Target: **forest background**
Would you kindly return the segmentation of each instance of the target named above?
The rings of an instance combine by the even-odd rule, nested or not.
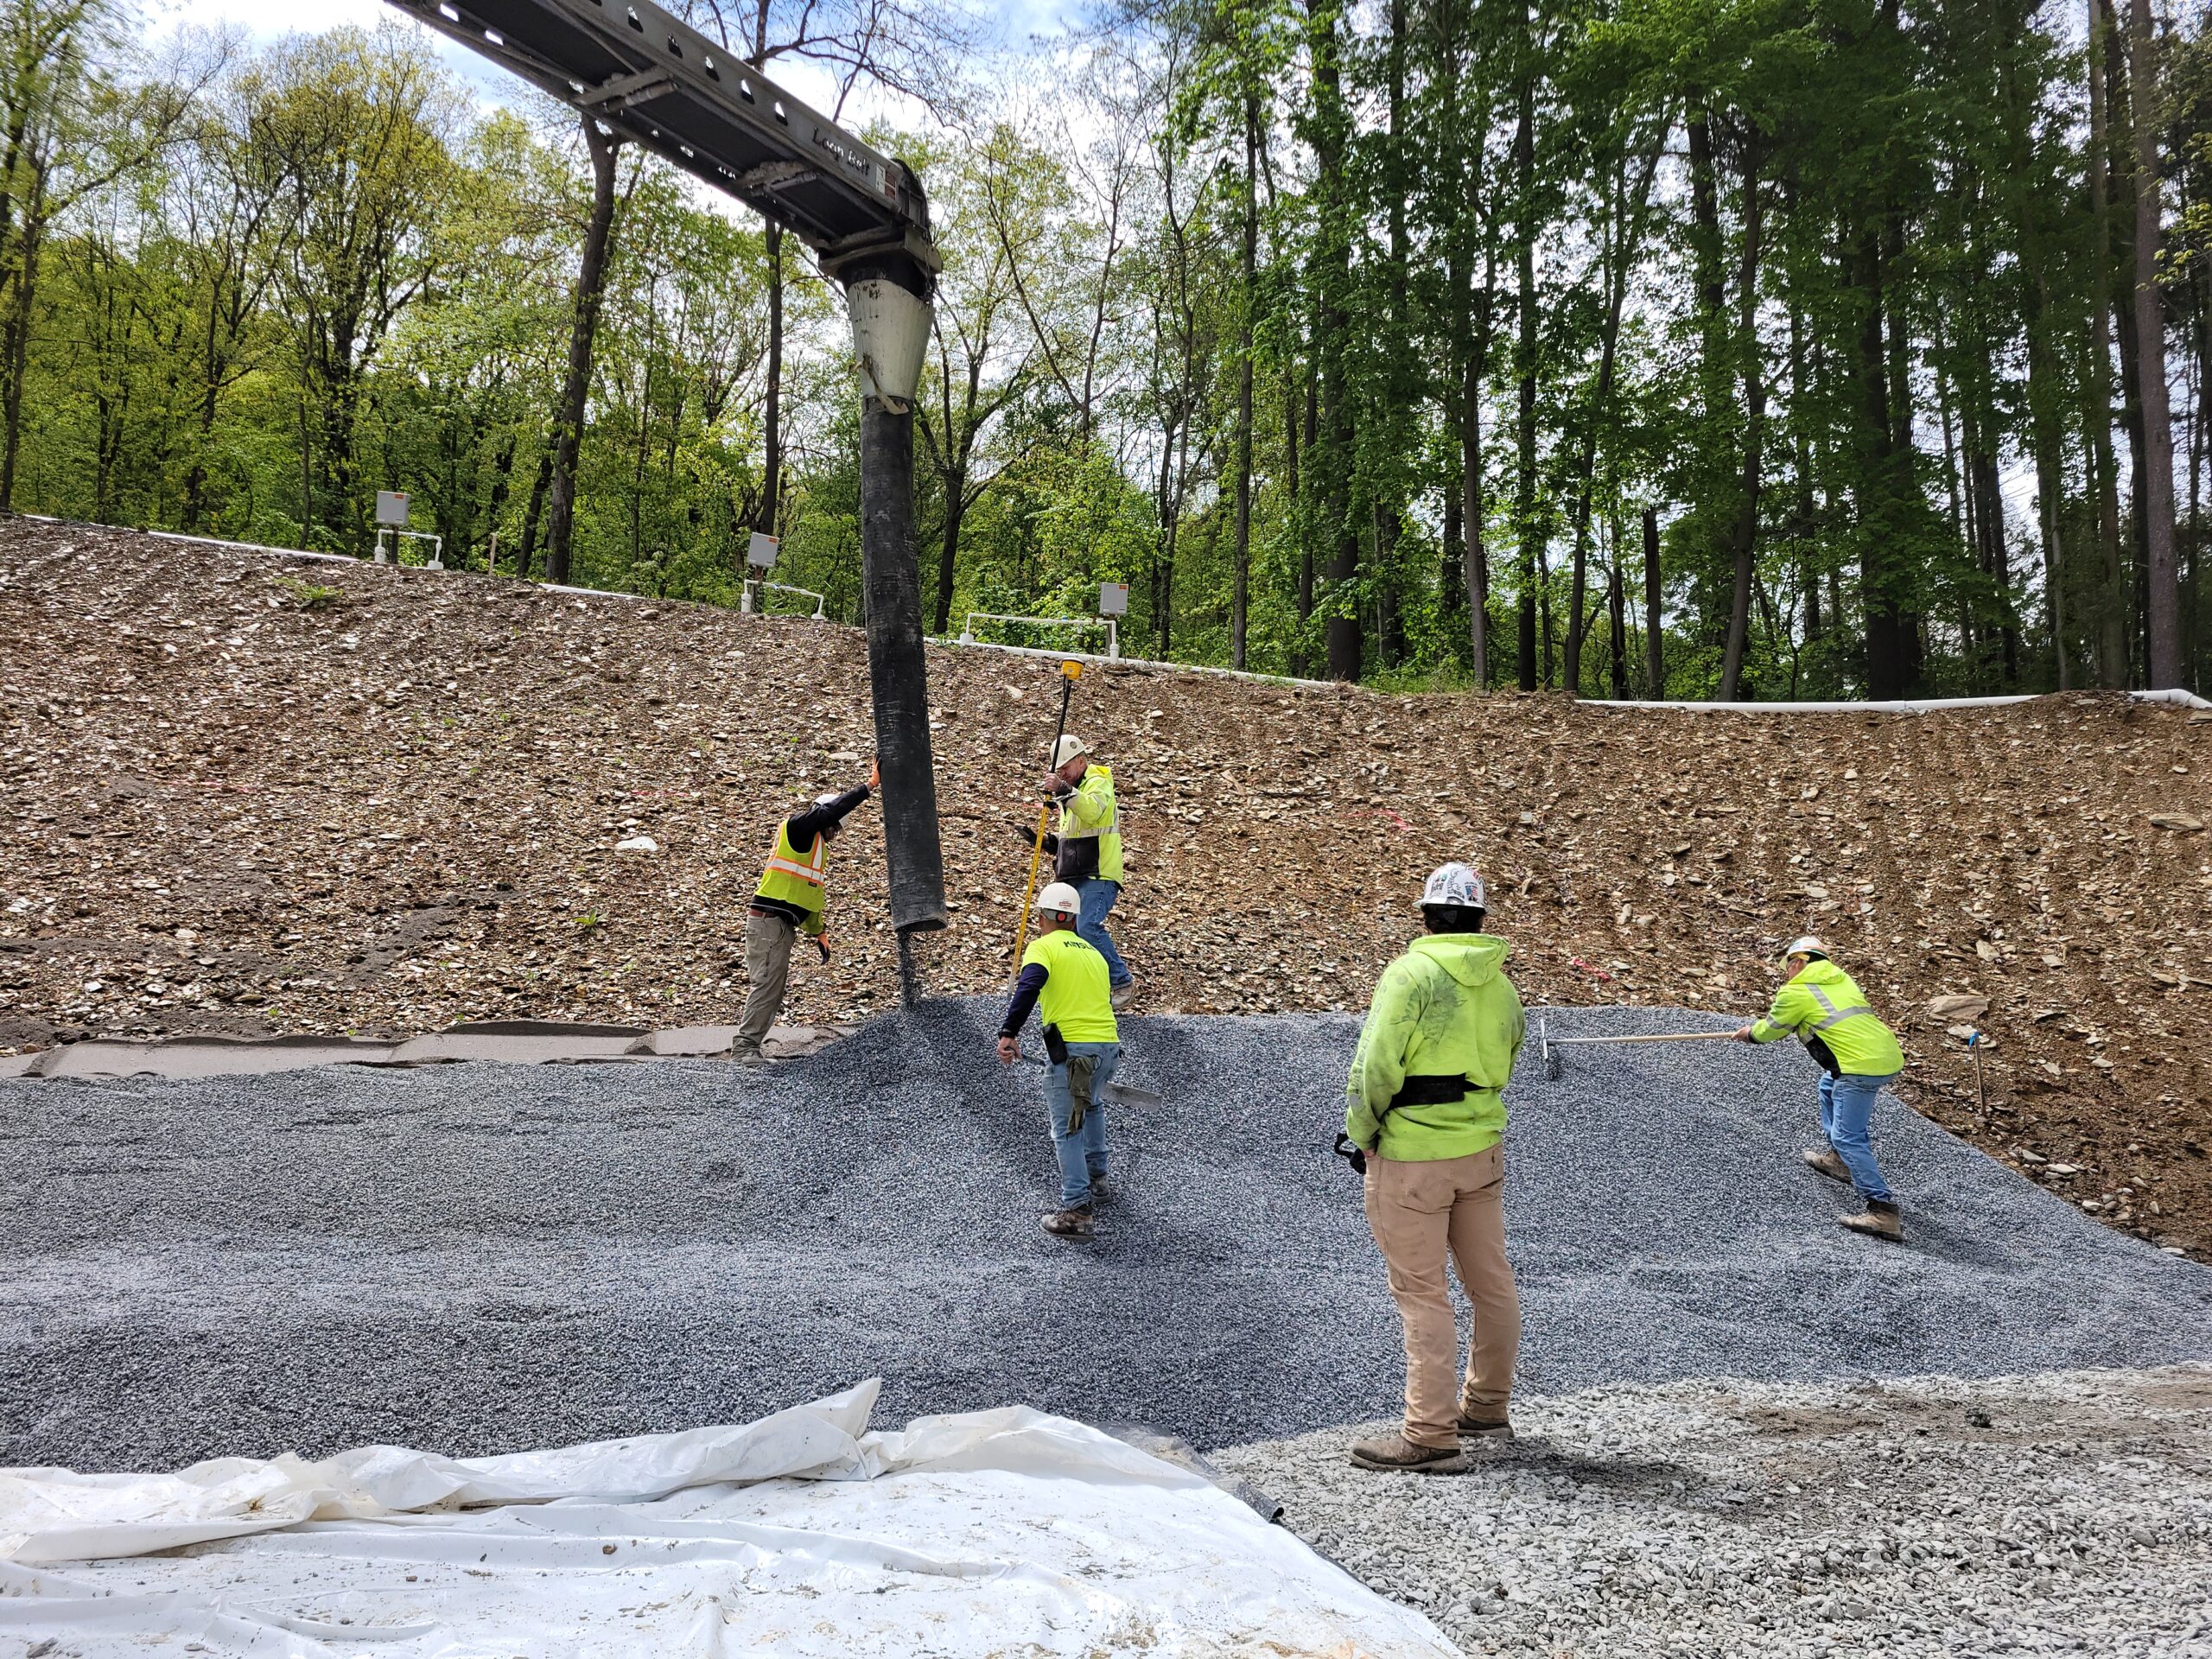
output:
[[[2075,0],[1142,0],[1018,43],[989,17],[918,0],[689,0],[686,19],[771,74],[797,73],[925,180],[945,264],[917,435],[925,612],[941,634],[974,611],[1090,617],[1103,579],[1131,585],[1126,653],[1413,687],[1565,687],[1586,695],[1768,699],[2206,684],[2212,629],[2203,568],[2212,443],[2212,32],[2205,9]],[[455,564],[677,597],[734,603],[751,531],[783,537],[779,577],[860,620],[856,399],[838,301],[797,242],[512,81],[487,103],[409,21],[264,41],[187,29],[157,37],[118,0],[0,0],[0,508],[359,554],[372,542],[374,492],[403,489]],[[1079,636],[1016,624],[991,636],[1059,645]]]

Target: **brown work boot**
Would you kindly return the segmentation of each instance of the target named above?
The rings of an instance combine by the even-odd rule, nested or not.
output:
[[[1400,1433],[1373,1440],[1354,1443],[1350,1451],[1351,1460],[1359,1466],[1377,1471],[1446,1474],[1463,1472],[1466,1465],[1459,1447],[1433,1447],[1414,1445]]]
[[[1456,1421],[1455,1427],[1461,1437],[1510,1440],[1514,1436],[1507,1417],[1502,1412],[1495,1416],[1477,1414],[1464,1407]]]
[[[1091,1236],[1094,1230],[1092,1213],[1090,1206],[1058,1210],[1041,1217],[1042,1229],[1054,1236],[1077,1238]]]
[[[1843,1184],[1850,1184],[1852,1178],[1848,1167],[1833,1147],[1825,1146],[1816,1149],[1809,1148],[1801,1152],[1802,1160],[1807,1166],[1824,1176]]]
[[[1894,1203],[1869,1199],[1864,1213],[1840,1217],[1840,1224],[1851,1230],[1892,1242],[1904,1242],[1899,1207]]]

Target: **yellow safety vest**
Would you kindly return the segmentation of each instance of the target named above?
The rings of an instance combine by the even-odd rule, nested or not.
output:
[[[1118,1026],[1111,1006],[1108,969],[1103,957],[1073,931],[1062,930],[1046,933],[1034,940],[1024,952],[1023,965],[1040,964],[1048,976],[1037,1001],[1040,1023],[1057,1026],[1065,1039],[1072,1043],[1118,1043]]]
[[[818,834],[809,855],[801,855],[789,841],[787,820],[779,825],[773,847],[754,897],[772,899],[803,912],[802,931],[817,936],[823,931],[824,868],[829,836]]]
[[[1111,769],[1093,760],[1071,795],[1063,803],[1058,831],[1060,842],[1095,837],[1099,842],[1096,879],[1121,882],[1124,878],[1123,852]]]

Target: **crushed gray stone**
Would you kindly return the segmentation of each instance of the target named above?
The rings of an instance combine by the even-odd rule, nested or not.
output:
[[[1205,1448],[1285,1435],[1393,1410],[1402,1385],[1398,1325],[1350,1171],[1330,1154],[1356,1022],[1342,1017],[1129,1019],[1122,1079],[1166,1096],[1159,1109],[1111,1109],[1117,1178],[1095,1243],[1057,1242],[1037,1227],[1056,1194],[1036,1067],[1001,1070],[990,1052],[998,1005],[946,1001],[881,1019],[817,1055],[758,1071],[678,1059],[644,1066],[353,1068],[237,1079],[0,1082],[0,1461],[124,1469],[385,1441],[467,1455],[747,1418],[881,1374],[884,1421],[1019,1402],[1093,1421],[1146,1424]],[[1556,1083],[1527,1053],[1510,1094],[1508,1218],[1525,1309],[1524,1393],[1726,1374],[1777,1379],[1941,1372],[1970,1376],[2212,1357],[2212,1272],[2106,1229],[1885,1097],[1876,1131],[1911,1238],[1903,1248],[1848,1235],[1834,1224],[1844,1196],[1796,1160],[1814,1130],[1815,1071],[1795,1051],[1713,1044],[1572,1051]],[[1709,1014],[1593,1008],[1555,1014],[1561,1033],[1700,1028]]]
[[[1709,1382],[1608,1389],[1517,1405],[1518,1440],[1479,1452],[1464,1476],[1381,1475],[1351,1467],[1344,1452],[1353,1429],[1217,1452],[1211,1461],[1282,1503],[1285,1524],[1375,1588],[1424,1612],[1468,1653],[1530,1659],[1635,1659],[1638,1656],[1881,1656],[1883,1659],[1943,1659],[1962,1655],[2085,1653],[2117,1659],[2200,1659],[2212,1652],[2212,1367],[2190,1366],[2133,1372],[2084,1371],[1983,1382],[1937,1378],[1821,1384]]]

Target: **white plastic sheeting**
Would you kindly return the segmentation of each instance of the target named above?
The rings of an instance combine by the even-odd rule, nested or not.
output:
[[[0,1471],[0,1653],[105,1659],[155,1653],[290,1659],[370,1654],[397,1659],[663,1659],[765,1654],[824,1659],[856,1656],[1236,1655],[1427,1659],[1456,1652],[1423,1618],[1377,1596],[1199,1476],[1077,1423],[1019,1408],[918,1420],[901,1434],[868,1432],[877,1382],[754,1422],[487,1459],[455,1459],[393,1447],[365,1447],[320,1462],[225,1459],[170,1475],[80,1475],[60,1470]]]

